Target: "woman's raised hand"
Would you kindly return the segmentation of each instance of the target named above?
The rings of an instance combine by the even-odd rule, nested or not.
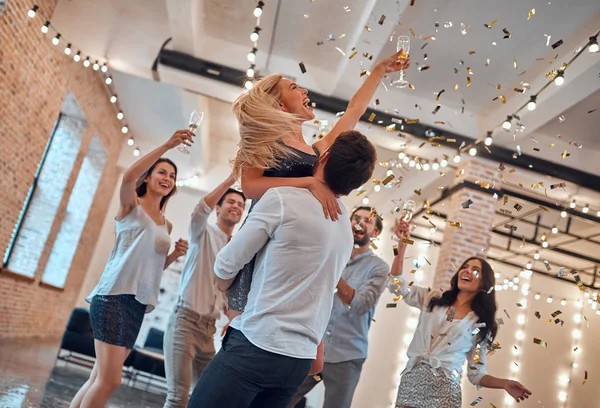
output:
[[[192,138],[194,135],[190,130],[186,129],[178,130],[169,138],[165,145],[169,150],[183,144],[190,147],[193,142]]]
[[[385,73],[389,73],[407,69],[410,65],[410,57],[403,59],[399,58],[403,51],[404,50],[400,50],[392,55],[380,61],[377,65],[382,67],[384,69]]]

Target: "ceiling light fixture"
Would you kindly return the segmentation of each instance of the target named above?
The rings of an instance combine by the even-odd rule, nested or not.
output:
[[[485,140],[484,144],[489,147],[490,146],[493,144],[492,133],[492,131],[488,131]]]
[[[590,53],[595,53],[599,51],[599,47],[597,38],[598,38],[597,34],[596,36],[592,36],[589,38],[590,42],[589,48],[588,49]]]
[[[527,105],[527,109],[530,111],[532,111],[536,109],[536,103],[537,97],[536,95],[532,95],[528,104]]]
[[[506,130],[510,130],[512,126],[512,120],[513,116],[511,115],[510,114],[504,122],[503,121],[502,128]]]
[[[253,42],[257,42],[259,38],[259,32],[261,29],[260,27],[256,26],[253,31],[250,35],[250,40]]]
[[[74,56],[73,58],[74,62],[79,62],[81,59],[81,55],[79,50]]]
[[[559,72],[555,77],[554,79],[554,83],[558,86],[562,86],[563,85],[565,80],[564,78],[564,74],[563,72]]]
[[[28,15],[30,18],[34,18],[36,14],[36,13],[39,8],[37,5],[34,5],[33,8],[28,11]]]
[[[49,31],[50,22],[48,21],[46,21],[44,25],[41,28],[41,32],[45,34]]]
[[[253,15],[258,18],[259,17],[262,15],[263,11],[262,9],[264,5],[264,2],[262,1],[258,1],[257,5],[253,12]]]

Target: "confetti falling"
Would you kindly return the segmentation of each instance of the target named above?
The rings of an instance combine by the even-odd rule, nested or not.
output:
[[[334,48],[344,56],[346,55],[345,52],[338,47],[336,47]]]
[[[302,74],[306,73],[307,72],[305,66],[303,62],[301,62],[299,63],[299,67],[300,69]]]
[[[384,15],[382,15],[379,20],[378,23],[379,25],[383,25],[386,18],[386,16]]]
[[[497,20],[493,20],[492,22],[488,24],[484,24],[484,27],[488,28],[489,29],[490,29],[496,24]]]
[[[511,38],[512,34],[509,32],[507,28],[503,28],[503,30],[502,30],[505,35],[504,35],[503,39],[507,39]]]
[[[527,20],[529,20],[534,16],[536,12],[535,8],[531,9],[528,13]]]
[[[552,44],[552,48],[555,49],[562,45],[563,44],[563,40],[562,39]]]
[[[484,399],[482,397],[478,397],[473,401],[471,402],[470,406],[474,406],[476,405]]]
[[[544,348],[547,348],[547,343],[541,339],[535,338],[533,340],[533,343],[539,345]]]
[[[464,202],[461,204],[463,209],[468,209],[471,204],[473,204],[473,201],[470,199],[468,199],[468,200]]]

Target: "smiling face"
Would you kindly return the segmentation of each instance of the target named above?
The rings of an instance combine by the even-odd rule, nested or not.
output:
[[[309,105],[311,100],[307,97],[308,90],[301,88],[294,82],[286,78],[283,78],[278,81],[277,86],[280,93],[280,102],[282,110],[296,115],[304,121],[313,120],[315,117],[313,110]]]
[[[351,219],[351,223],[354,239],[354,245],[364,246],[370,243],[371,238],[378,236],[380,232],[376,226],[376,216],[368,217],[371,215],[370,211],[363,209],[358,209],[353,215]]]
[[[216,205],[216,211],[218,220],[227,224],[234,225],[238,223],[241,219],[245,206],[245,202],[241,195],[236,193],[228,193],[224,198],[221,205]]]
[[[144,179],[147,186],[147,191],[160,196],[164,197],[170,194],[174,189],[176,181],[176,169],[170,164],[166,162],[158,162],[149,176]]]
[[[458,289],[461,291],[473,293],[478,292],[482,287],[483,280],[482,271],[482,262],[478,259],[471,259],[464,263],[458,273]]]

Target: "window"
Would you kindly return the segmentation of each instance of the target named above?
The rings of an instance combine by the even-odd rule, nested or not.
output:
[[[47,144],[19,218],[3,260],[3,266],[18,274],[33,278],[61,201],[84,135],[87,125],[83,112],[73,94],[69,92],[66,97],[59,115]]]
[[[92,204],[94,196],[107,160],[106,150],[96,134],[92,139],[70,196],[65,215],[54,243],[42,277],[42,282],[61,288],[63,288]]]

